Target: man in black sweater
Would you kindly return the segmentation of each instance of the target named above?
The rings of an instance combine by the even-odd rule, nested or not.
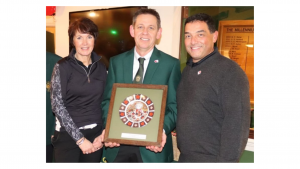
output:
[[[221,55],[218,50],[214,45],[218,36],[213,20],[209,15],[200,13],[189,17],[185,23],[185,46],[187,51],[191,57],[182,73],[182,77],[177,90],[178,113],[176,130],[178,147],[181,153],[179,158],[179,162],[238,162],[247,142],[249,132],[250,118],[250,108],[249,83],[246,75],[242,69],[233,61]]]

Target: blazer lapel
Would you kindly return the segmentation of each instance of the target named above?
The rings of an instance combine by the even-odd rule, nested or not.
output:
[[[160,63],[159,61],[160,55],[160,54],[156,47],[155,46],[152,54],[150,58],[150,59],[145,75],[144,79],[143,84],[151,84],[151,80],[156,70]]]
[[[133,76],[132,78],[133,66],[134,52],[134,48],[128,52],[124,57],[123,62],[123,69],[124,79],[124,83],[132,83]]]

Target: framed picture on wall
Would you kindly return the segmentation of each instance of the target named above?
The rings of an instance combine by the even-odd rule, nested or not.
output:
[[[243,69],[247,76],[249,81],[250,87],[250,100],[252,107],[254,104],[254,20],[227,20],[225,21],[219,21],[219,26],[218,30],[219,34],[218,39],[218,48],[220,53],[224,56],[229,58],[234,61]]]
[[[161,142],[162,138],[163,126],[166,103],[167,91],[167,85],[157,85],[135,84],[128,84],[114,83],[112,90],[111,97],[107,119],[106,126],[106,130],[104,138],[104,142],[114,142],[122,144],[134,145],[143,146],[159,146]]]
[[[114,56],[122,53],[132,49],[135,45],[134,39],[130,36],[128,28],[132,23],[132,19],[135,12],[142,8],[149,8],[146,6],[127,6],[125,7],[116,7],[108,8],[94,9],[82,11],[77,11],[69,12],[69,21],[70,23],[74,21],[79,18],[84,17],[88,18],[94,22],[98,27],[99,34],[96,40],[94,51],[100,56],[102,56],[101,62],[105,65],[108,71],[110,57]],[[69,45],[69,53],[71,50],[73,46]]]
[[[244,70],[246,69],[247,65],[247,57],[253,57],[254,53],[253,54],[254,48],[254,20],[234,20],[230,21],[220,21],[219,24],[219,29],[218,48],[221,54],[233,60],[240,65],[240,67]]]

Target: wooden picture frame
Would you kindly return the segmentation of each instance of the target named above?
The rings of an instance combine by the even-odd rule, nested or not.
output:
[[[250,89],[250,102],[251,106],[254,106],[254,20],[226,20],[222,21],[219,21],[219,25],[218,32],[219,32],[217,44],[220,54],[224,56],[229,58],[234,61],[243,69],[247,76],[249,81]]]
[[[105,131],[104,142],[115,142],[120,144],[124,144],[142,146],[160,146],[162,138],[163,127],[165,110],[166,105],[167,93],[168,86],[166,85],[133,84],[114,83],[112,90],[111,97]]]

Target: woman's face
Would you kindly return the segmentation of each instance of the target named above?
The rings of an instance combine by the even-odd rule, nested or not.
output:
[[[93,36],[89,34],[85,33],[79,33],[77,30],[76,33],[74,37],[73,38],[73,43],[75,47],[77,56],[90,56],[92,51],[93,51],[94,45],[95,40]]]

